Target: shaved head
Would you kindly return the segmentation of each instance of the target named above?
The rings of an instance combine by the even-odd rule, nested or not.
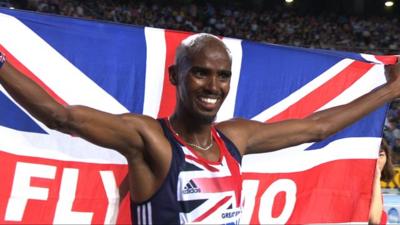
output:
[[[175,64],[178,68],[177,69],[179,70],[181,66],[191,61],[192,57],[197,54],[206,47],[217,48],[224,50],[229,57],[230,60],[232,60],[231,52],[225,44],[216,36],[211,34],[203,33],[198,33],[200,34],[195,34],[188,37],[181,42],[177,49],[175,57]]]
[[[169,66],[169,77],[171,82],[176,88],[176,95],[177,101],[175,113],[181,113],[187,116],[192,116],[199,123],[210,123],[215,120],[216,115],[224,100],[229,92],[230,86],[232,59],[230,51],[224,43],[217,37],[210,34],[200,33],[188,37],[181,42],[176,51],[175,64]]]

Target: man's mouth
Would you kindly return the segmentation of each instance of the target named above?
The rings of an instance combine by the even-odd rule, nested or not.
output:
[[[200,100],[203,102],[207,104],[210,104],[215,105],[217,103],[218,99],[218,98],[201,97]]]
[[[218,106],[220,99],[219,97],[212,97],[208,96],[206,97],[202,96],[204,97],[199,97],[198,99],[201,106],[201,108],[202,108],[207,111],[211,111],[215,110]]]

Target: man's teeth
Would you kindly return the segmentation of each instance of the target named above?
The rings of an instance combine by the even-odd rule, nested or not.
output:
[[[201,98],[202,101],[207,103],[210,104],[216,104],[217,100],[218,99],[212,98]]]

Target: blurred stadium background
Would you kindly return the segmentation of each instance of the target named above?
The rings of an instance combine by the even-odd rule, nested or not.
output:
[[[254,0],[148,0],[46,0],[0,0],[0,6],[11,8],[57,14],[65,16],[130,24],[195,32],[206,32],[218,35],[270,43],[303,47],[378,54],[400,54],[400,0]],[[392,102],[388,112],[385,124],[384,136],[391,148],[392,160],[395,165],[395,178],[390,182],[381,182],[384,192],[385,208],[389,215],[389,223],[400,224],[400,216],[400,100]]]

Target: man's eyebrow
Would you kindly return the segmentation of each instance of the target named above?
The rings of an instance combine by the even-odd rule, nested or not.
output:
[[[219,70],[220,74],[221,73],[232,75],[232,71],[230,70]]]
[[[191,71],[199,71],[208,72],[212,70],[206,67],[197,66],[193,66],[190,70]]]
[[[207,67],[198,66],[194,66],[189,70],[192,71],[202,71],[207,72],[211,71],[211,69]],[[220,69],[222,70],[217,70],[218,73],[231,74],[232,74],[232,71],[230,70]]]

